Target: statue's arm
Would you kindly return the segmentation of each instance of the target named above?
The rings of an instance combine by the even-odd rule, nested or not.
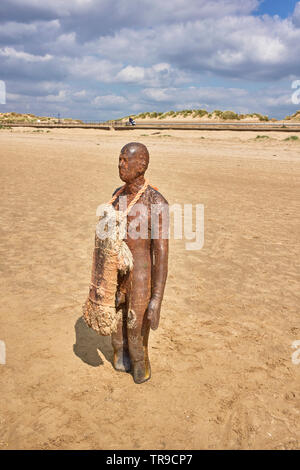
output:
[[[169,207],[166,201],[164,200],[157,205],[159,211],[161,208],[158,219],[158,238],[151,239],[151,260],[152,264],[151,273],[151,281],[152,285],[151,292],[151,297],[148,308],[148,318],[151,323],[151,327],[154,331],[158,328],[160,316],[160,312],[168,271],[168,252],[169,242],[168,237],[169,215]]]

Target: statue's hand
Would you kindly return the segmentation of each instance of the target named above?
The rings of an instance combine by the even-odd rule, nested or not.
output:
[[[147,313],[147,317],[150,322],[150,325],[152,330],[156,330],[158,327],[160,318],[160,314],[161,302],[160,300],[154,297],[152,297],[148,305]]]
[[[90,299],[91,299],[96,302],[97,300],[98,302],[98,297],[96,287],[95,287],[91,285],[89,289],[89,295]]]
[[[117,309],[121,307],[124,303],[125,305],[125,294],[122,292],[118,290],[116,293],[116,307]]]

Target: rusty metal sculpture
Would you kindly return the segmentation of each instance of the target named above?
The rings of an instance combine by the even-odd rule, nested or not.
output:
[[[114,368],[119,371],[132,371],[135,383],[142,383],[151,378],[151,372],[148,351],[148,341],[150,328],[156,330],[159,324],[161,305],[167,276],[168,256],[168,238],[164,230],[163,214],[168,215],[168,204],[162,195],[145,180],[144,175],[149,163],[149,154],[146,147],[139,143],[129,143],[122,148],[119,159],[119,173],[121,180],[125,182],[124,186],[116,190],[110,203],[115,211],[114,217],[117,222],[117,236],[114,232],[113,242],[109,239],[100,240],[96,233],[91,285],[89,297],[84,307],[84,318],[89,326],[104,335],[111,334],[114,353]],[[138,212],[139,226],[146,227],[146,236],[132,236],[130,227],[137,216]],[[120,200],[126,195],[126,210],[120,211]],[[137,204],[145,210],[135,211]],[[122,220],[126,220],[126,226],[122,226]],[[153,218],[153,209],[158,216]]]

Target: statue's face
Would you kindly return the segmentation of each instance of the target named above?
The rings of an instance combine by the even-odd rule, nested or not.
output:
[[[134,181],[137,177],[144,173],[144,171],[141,171],[141,157],[137,151],[131,151],[128,149],[120,153],[119,160],[119,173],[120,179],[126,183],[130,183]]]

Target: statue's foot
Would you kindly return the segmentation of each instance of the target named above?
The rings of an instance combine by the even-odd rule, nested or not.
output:
[[[144,359],[146,360],[137,361],[133,363],[133,378],[135,383],[139,384],[143,383],[147,381],[151,378],[151,370],[150,363],[148,359]]]
[[[116,371],[129,372],[131,369],[131,363],[130,359],[129,352],[125,350],[114,351],[114,356],[113,365]]]

